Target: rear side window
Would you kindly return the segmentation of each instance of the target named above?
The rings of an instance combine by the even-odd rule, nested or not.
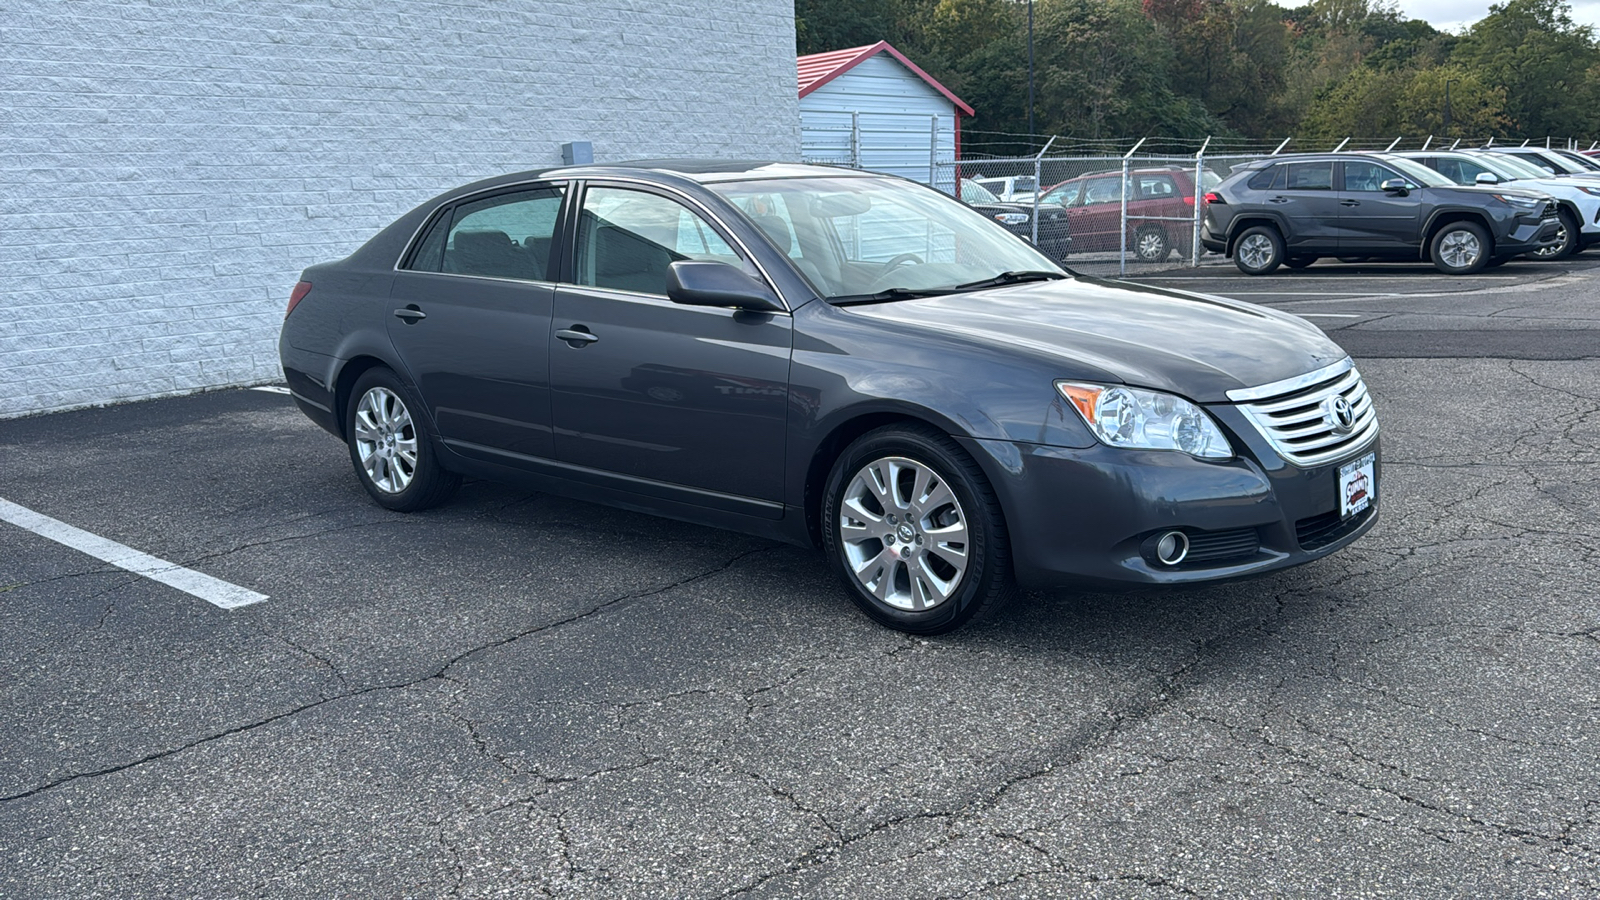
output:
[[[1285,190],[1332,190],[1332,161],[1326,162],[1314,162],[1292,163],[1287,166]]]
[[[455,209],[443,254],[441,271],[455,274],[537,281],[547,280],[556,220],[562,203],[563,191],[559,186],[513,192],[463,204]]]
[[[1137,175],[1138,196],[1144,199],[1160,199],[1175,198],[1180,195],[1177,186],[1173,178],[1166,175]]]
[[[1254,190],[1281,190],[1284,185],[1284,176],[1287,167],[1282,165],[1273,165],[1253,175],[1247,182],[1248,187]]]

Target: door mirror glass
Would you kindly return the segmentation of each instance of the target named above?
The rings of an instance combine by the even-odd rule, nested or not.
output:
[[[670,263],[667,272],[667,295],[673,302],[685,305],[735,308],[760,312],[782,312],[786,310],[775,294],[763,283],[737,267],[722,262],[681,260]]]

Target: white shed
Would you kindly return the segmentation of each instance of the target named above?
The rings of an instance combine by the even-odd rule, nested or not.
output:
[[[960,117],[973,115],[973,109],[885,41],[873,45],[798,57],[798,84],[803,158],[808,162],[833,163],[897,175],[950,189],[936,183],[950,180],[954,169],[948,165],[960,152]]]

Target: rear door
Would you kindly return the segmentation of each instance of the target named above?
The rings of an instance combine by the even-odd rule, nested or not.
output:
[[[1289,224],[1285,242],[1289,252],[1332,254],[1338,246],[1339,227],[1339,199],[1333,183],[1333,160],[1284,163],[1274,168],[1274,177],[1263,198],[1266,209],[1277,212]]]
[[[1074,251],[1093,252],[1119,249],[1122,211],[1122,194],[1123,180],[1119,174],[1084,179],[1082,192],[1076,207],[1069,207],[1068,212]]]
[[[436,217],[395,279],[391,294],[395,310],[387,329],[408,376],[419,389],[444,441],[460,453],[503,462],[506,453],[549,457],[551,450],[548,344],[554,291],[552,240],[567,185],[550,183],[521,186],[457,204]]]

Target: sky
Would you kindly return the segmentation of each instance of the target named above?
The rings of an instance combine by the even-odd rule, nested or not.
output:
[[[1398,0],[1397,6],[1405,16],[1424,20],[1440,30],[1455,32],[1483,17],[1487,13],[1491,0]],[[1571,10],[1571,16],[1576,24],[1597,26],[1596,30],[1600,33],[1600,0],[1568,0]]]

